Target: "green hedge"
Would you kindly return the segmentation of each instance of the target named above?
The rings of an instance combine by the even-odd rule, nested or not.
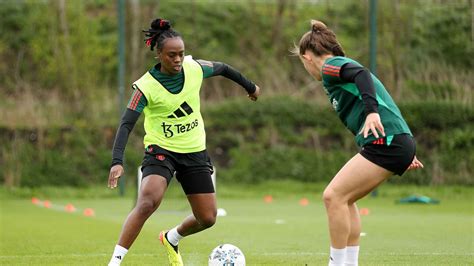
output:
[[[0,149],[0,182],[10,186],[18,186],[35,187],[47,185],[56,186],[79,186],[83,187],[92,184],[102,183],[106,185],[111,158],[111,149],[113,137],[109,128],[94,127],[89,125],[91,127],[80,127],[73,129],[68,128],[32,129],[0,129],[0,138],[2,143],[7,143]],[[131,162],[140,160],[141,150],[130,148],[127,151],[127,157]]]
[[[358,151],[352,136],[342,125],[328,104],[318,104],[290,97],[272,97],[253,102],[246,100],[230,100],[203,109],[207,132],[208,149],[218,170],[220,180],[232,182],[256,183],[269,179],[289,179],[307,182],[328,182],[345,162]],[[0,156],[0,182],[13,186],[35,187],[45,185],[56,185],[83,186],[106,182],[115,132],[115,126],[77,125],[73,128],[21,129],[0,128],[1,151]],[[474,109],[470,107],[447,102],[414,102],[399,105],[417,140],[417,155],[424,164],[426,169],[409,172],[402,177],[391,178],[389,182],[420,184],[456,184],[473,185],[474,145]],[[141,142],[143,130],[140,122],[132,133],[126,152],[126,174],[133,177],[141,161],[143,149]]]
[[[277,97],[253,103],[243,100],[228,102],[208,109],[205,113],[207,124],[208,146],[216,164],[221,166],[220,176],[224,179],[240,182],[257,182],[267,179],[283,179],[287,178],[308,182],[330,180],[345,162],[358,151],[351,134],[345,129],[328,104],[319,105],[303,100],[284,97]],[[472,175],[474,162],[474,108],[447,102],[413,102],[399,105],[417,140],[417,153],[419,158],[426,166],[423,170],[407,172],[404,176],[391,178],[388,182],[399,183],[428,184],[474,184]]]

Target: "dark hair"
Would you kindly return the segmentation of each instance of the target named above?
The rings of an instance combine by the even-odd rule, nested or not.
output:
[[[305,33],[300,40],[299,45],[294,48],[293,53],[298,55],[302,55],[308,50],[312,51],[315,55],[319,56],[327,54],[332,54],[336,56],[345,56],[345,54],[342,47],[337,40],[334,32],[328,28],[323,22],[315,20],[311,20],[311,30]]]
[[[146,39],[144,40],[147,46],[153,51],[155,45],[157,49],[162,49],[164,42],[167,38],[181,37],[181,35],[177,32],[172,29],[170,21],[163,19],[159,18],[154,20],[153,20],[151,24],[151,28],[147,30],[143,30],[145,33]]]

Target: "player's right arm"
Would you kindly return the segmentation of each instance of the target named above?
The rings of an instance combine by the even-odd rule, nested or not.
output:
[[[365,139],[368,135],[370,130],[376,138],[379,138],[379,131],[384,137],[385,135],[384,128],[379,114],[378,113],[378,103],[376,99],[376,93],[374,83],[371,76],[369,70],[361,66],[356,65],[352,63],[345,63],[341,68],[339,75],[341,79],[346,82],[350,82],[354,83],[358,89],[361,95],[362,100],[366,117],[363,128],[361,130],[361,134],[362,132]]]
[[[125,149],[125,147],[128,141],[129,135],[137,121],[140,115],[147,103],[147,101],[143,94],[140,90],[136,88],[133,93],[128,104],[127,108],[123,114],[120,123],[119,127],[116,134],[112,151],[112,161],[108,179],[108,187],[113,189],[113,188],[117,187],[118,179],[124,172],[123,165],[123,156]]]

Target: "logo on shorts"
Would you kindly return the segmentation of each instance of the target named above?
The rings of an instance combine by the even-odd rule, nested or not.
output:
[[[332,100],[332,105],[335,110],[337,110],[338,106],[338,101],[335,99]]]
[[[156,159],[158,159],[160,161],[164,161],[165,160],[165,156],[160,154],[161,155],[156,155]]]
[[[384,145],[385,143],[384,138],[380,138],[375,140],[372,142],[372,144],[377,145]]]

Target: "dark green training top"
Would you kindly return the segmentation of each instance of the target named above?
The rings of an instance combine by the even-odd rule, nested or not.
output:
[[[364,124],[366,116],[365,109],[360,90],[355,83],[343,80],[340,75],[341,69],[347,64],[354,64],[362,67],[363,66],[354,60],[345,57],[338,56],[327,59],[322,67],[322,79],[324,88],[334,109],[341,120],[344,124],[355,136],[356,143],[361,146],[374,141],[376,139],[370,131],[368,137],[364,138],[361,130]],[[388,145],[395,134],[412,134],[399,109],[394,102],[382,83],[372,74],[371,75],[375,88],[376,99],[378,104],[378,110],[387,138]]]

